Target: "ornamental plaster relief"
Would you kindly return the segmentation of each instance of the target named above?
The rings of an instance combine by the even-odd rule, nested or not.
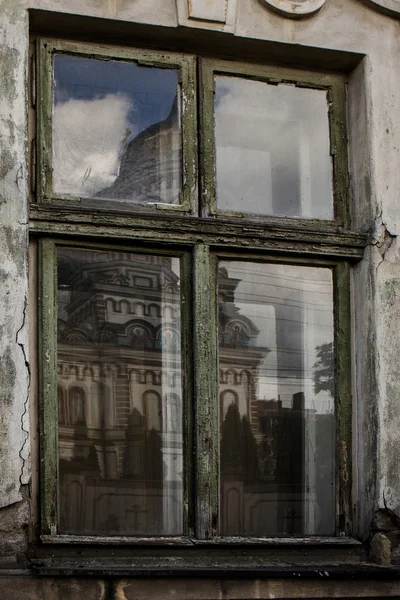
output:
[[[180,25],[196,27],[204,26],[208,29],[215,29],[234,33],[236,17],[237,0],[176,0],[178,19]],[[287,18],[296,19],[301,19],[314,16],[320,11],[328,0],[257,0],[261,5],[277,14]],[[400,0],[358,0],[369,7],[389,15],[400,18]]]
[[[323,7],[327,0],[259,0],[262,4],[277,13],[289,18],[299,19],[311,16],[317,13]],[[360,0],[367,5],[389,15],[393,16],[400,17],[400,0]]]
[[[260,0],[262,4],[266,5],[267,7],[281,15],[286,17],[298,19],[308,17],[317,13],[323,6],[326,0]]]
[[[384,13],[400,18],[400,0],[363,0],[367,5],[371,6]]]

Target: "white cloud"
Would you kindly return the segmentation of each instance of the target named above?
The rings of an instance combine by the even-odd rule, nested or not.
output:
[[[109,94],[103,98],[90,100],[72,99],[55,104],[53,119],[53,192],[61,194],[69,194],[84,197],[92,196],[96,192],[111,185],[117,176],[120,157],[123,145],[127,135],[127,129],[130,129],[130,135],[135,134],[128,119],[129,112],[132,108],[132,100],[125,96],[116,94]]]
[[[328,109],[325,92],[288,85],[277,86],[242,78],[221,76],[217,80],[216,124],[217,158],[218,206],[225,210],[243,211],[264,214],[273,214],[277,204],[283,203],[282,215],[290,196],[301,198],[297,216],[332,218],[331,165],[329,149]]]

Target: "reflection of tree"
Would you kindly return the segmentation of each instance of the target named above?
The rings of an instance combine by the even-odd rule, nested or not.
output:
[[[314,391],[316,395],[321,391],[327,391],[333,398],[334,392],[334,365],[333,342],[325,343],[316,347],[317,355],[318,359],[313,366],[314,370]]]
[[[242,479],[247,483],[251,483],[256,479],[258,466],[257,461],[257,448],[250,424],[246,416],[241,419],[236,403],[231,403],[228,409],[221,430],[221,456],[220,460],[221,468],[221,472],[223,476],[231,476]]]
[[[161,437],[155,429],[146,430],[146,418],[135,408],[131,411],[126,432],[126,447],[123,462],[123,477],[128,479],[145,480],[161,485],[163,481],[163,465],[162,442]]]

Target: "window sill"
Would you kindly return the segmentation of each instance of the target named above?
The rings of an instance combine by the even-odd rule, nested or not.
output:
[[[217,537],[211,540],[203,540],[186,537],[127,537],[105,536],[85,536],[63,535],[41,535],[41,541],[45,544],[53,544],[115,546],[127,545],[132,546],[164,546],[168,547],[172,546],[177,547],[181,546],[202,547],[206,546],[213,547],[219,546],[250,547],[250,546],[265,547],[283,546],[284,547],[293,546],[356,547],[363,544],[354,538],[348,537],[321,537],[315,536],[311,537],[270,537],[254,538],[234,536],[230,537]]]
[[[212,556],[206,559],[179,557],[153,557],[121,559],[110,558],[82,559],[61,558],[35,559],[30,560],[30,566],[34,574],[41,576],[106,577],[135,577],[139,578],[152,576],[167,577],[224,578],[234,579],[241,578],[275,578],[283,579],[294,578],[336,580],[363,579],[375,580],[380,579],[389,579],[396,580],[400,579],[400,570],[396,567],[382,567],[367,563],[350,563],[320,564],[315,562],[308,564],[298,564],[294,562],[277,562],[272,564],[261,557],[256,558],[242,556],[238,558],[220,557]]]

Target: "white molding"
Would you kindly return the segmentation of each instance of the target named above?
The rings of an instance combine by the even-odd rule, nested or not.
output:
[[[188,0],[188,13],[189,19],[208,21],[222,23],[226,23],[226,17],[228,0]]]
[[[267,7],[283,16],[296,19],[299,19],[311,16],[317,13],[323,6],[326,0],[260,0],[263,5],[267,5]],[[393,1],[399,3],[398,0],[382,0],[383,2],[388,1],[388,2]]]
[[[236,18],[236,10],[237,0],[176,0],[178,20],[179,25],[217,30],[221,30],[234,33]]]
[[[377,10],[386,14],[400,18],[400,0],[363,0],[365,4],[366,4]]]

